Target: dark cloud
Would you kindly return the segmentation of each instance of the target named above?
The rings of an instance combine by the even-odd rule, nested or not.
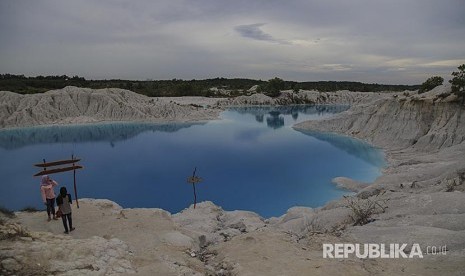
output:
[[[265,23],[255,23],[257,24],[241,25],[234,27],[234,30],[239,33],[242,37],[249,38],[256,40],[266,41],[275,43],[284,44],[289,44],[288,42],[273,37],[273,36],[262,31],[260,28],[261,27],[265,25]]]

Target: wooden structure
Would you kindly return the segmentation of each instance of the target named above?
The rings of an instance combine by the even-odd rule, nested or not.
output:
[[[77,208],[79,208],[76,183],[76,170],[84,168],[80,165],[75,164],[82,159],[75,159],[73,154],[70,160],[63,160],[48,162],[43,158],[43,163],[33,164],[37,167],[43,168],[43,170],[35,174],[34,173],[34,177],[64,172],[69,171],[73,171],[74,192],[76,201]],[[62,167],[56,167],[60,165]]]
[[[194,170],[192,176],[187,178],[187,182],[191,184],[192,184],[193,188],[194,196],[194,210],[196,206],[196,195],[195,184],[202,182],[204,180],[200,177],[196,176],[196,166]]]

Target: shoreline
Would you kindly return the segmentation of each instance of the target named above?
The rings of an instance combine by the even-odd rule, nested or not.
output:
[[[167,124],[186,125],[190,125],[204,122],[208,122],[216,120],[222,120],[218,117],[217,119],[206,121],[155,121],[103,121],[99,122],[79,123],[58,124],[48,125],[43,125],[28,127],[18,127],[14,129],[4,129],[0,131],[11,131],[26,129],[40,129],[54,127],[69,127],[92,126],[98,126],[127,124],[132,125],[163,125]],[[329,200],[321,205],[311,207],[309,206],[304,206],[300,205],[290,206],[289,209],[294,207],[317,208],[322,208],[331,201],[340,199],[343,197],[338,197]],[[255,107],[259,106],[268,107],[276,107],[276,105],[248,105],[246,106],[238,106],[224,107],[226,111],[228,108],[245,107]],[[366,142],[360,139],[341,134],[332,134],[339,136],[362,141],[366,144]],[[270,217],[266,217],[266,219],[283,216],[286,214],[286,210],[284,212],[274,216]],[[341,191],[348,191],[344,187],[340,187],[336,187]],[[159,207],[134,207],[137,208],[161,208]],[[250,210],[229,210],[232,211],[246,211],[255,212]],[[109,200],[111,200],[118,204],[120,203],[112,199],[106,198]],[[288,126],[297,131],[299,131],[294,128],[294,125]],[[328,185],[331,185],[331,179],[328,179]],[[381,175],[383,168],[379,168]],[[299,105],[310,105],[308,104],[296,104]],[[346,177],[341,175],[340,177]],[[14,211],[20,211],[20,209]],[[332,104],[326,104],[329,105],[334,105]],[[168,210],[165,211],[169,212]]]

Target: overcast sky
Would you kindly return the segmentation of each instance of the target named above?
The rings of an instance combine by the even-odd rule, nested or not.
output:
[[[436,74],[448,80],[452,71],[465,62],[465,0],[224,0],[93,0],[66,1],[62,0],[0,0],[0,73],[24,74],[28,76],[43,75],[78,75],[90,79],[118,78],[129,79],[199,79],[220,77],[233,78],[249,78],[267,80],[274,77],[298,81],[335,80],[359,81],[372,83],[417,84]]]

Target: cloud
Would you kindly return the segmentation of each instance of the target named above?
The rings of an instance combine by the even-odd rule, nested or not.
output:
[[[445,77],[462,64],[465,56],[465,32],[464,1],[450,0],[392,0],[388,1],[354,0],[319,1],[315,0],[238,0],[234,1],[222,0],[156,0],[125,1],[121,0],[82,0],[0,1],[0,36],[4,38],[0,44],[0,73],[35,75],[57,74],[78,75],[88,78],[185,79],[219,77],[242,77],[260,79],[270,79],[276,76],[296,81],[327,80],[339,80],[415,84],[421,83],[432,74]],[[243,43],[252,41],[261,43]]]
[[[267,33],[264,32],[260,27],[264,26],[266,24],[264,23],[255,23],[257,24],[241,25],[234,27],[234,30],[239,33],[242,37],[249,38],[256,40],[271,42],[281,44],[290,44],[288,41],[280,39],[275,38],[271,35]]]

